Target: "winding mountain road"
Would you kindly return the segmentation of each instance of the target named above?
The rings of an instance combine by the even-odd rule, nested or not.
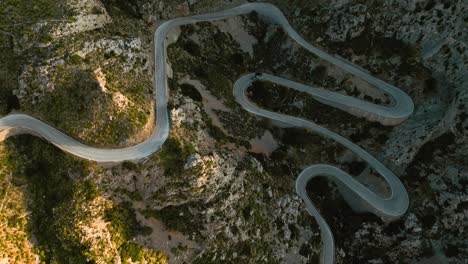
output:
[[[308,86],[282,78],[266,74],[247,74],[235,82],[233,91],[236,99],[246,110],[256,115],[276,121],[289,126],[304,128],[333,139],[352,151],[379,173],[388,185],[391,193],[388,197],[382,197],[373,192],[342,170],[329,165],[313,165],[303,170],[296,180],[296,191],[304,201],[308,212],[316,219],[320,227],[323,246],[321,263],[334,263],[334,242],[331,230],[311,201],[306,191],[307,181],[318,176],[328,177],[337,184],[346,201],[356,210],[371,212],[383,218],[395,218],[404,214],[408,208],[409,200],[406,190],[397,177],[379,161],[360,147],[343,137],[325,128],[306,120],[265,110],[250,102],[246,96],[246,90],[254,80],[268,81],[310,94],[316,100],[359,116],[388,125],[393,125],[403,122],[413,111],[414,105],[410,97],[397,88],[372,76],[358,67],[326,53],[308,43],[291,27],[286,18],[278,8],[270,4],[262,3],[251,3],[220,12],[170,20],[160,25],[156,30],[154,38],[156,70],[155,74],[156,92],[156,106],[155,129],[150,137],[140,144],[131,147],[119,149],[104,149],[87,146],[73,139],[42,121],[26,115],[9,115],[0,119],[0,132],[9,134],[28,133],[42,137],[64,151],[85,159],[101,162],[116,162],[142,159],[156,152],[168,138],[170,131],[167,106],[168,98],[166,41],[168,33],[175,27],[205,21],[212,21],[249,13],[255,11],[260,15],[269,18],[271,22],[282,26],[289,36],[310,52],[344,70],[362,79],[391,96],[391,106],[380,106],[351,97]]]

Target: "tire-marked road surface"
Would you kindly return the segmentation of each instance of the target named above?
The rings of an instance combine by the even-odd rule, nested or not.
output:
[[[338,142],[356,154],[378,172],[389,186],[390,192],[389,197],[382,197],[370,190],[345,172],[333,166],[320,164],[311,166],[303,170],[296,180],[296,192],[304,200],[306,209],[318,222],[323,243],[321,263],[334,263],[334,243],[332,231],[311,201],[306,191],[307,182],[317,176],[327,177],[336,183],[345,199],[355,210],[371,212],[381,217],[389,219],[396,218],[404,214],[408,208],[409,200],[406,190],[398,178],[378,160],[360,147],[343,137],[325,128],[306,120],[265,110],[250,102],[246,96],[246,90],[256,80],[273,82],[308,94],[318,101],[336,107],[352,114],[388,125],[399,124],[411,115],[414,107],[413,102],[409,96],[397,88],[372,76],[358,67],[337,57],[330,55],[308,43],[291,27],[286,18],[278,8],[270,4],[262,3],[251,3],[220,12],[176,19],[165,22],[157,28],[154,36],[156,72],[155,73],[156,93],[155,97],[156,105],[155,129],[150,137],[140,144],[128,148],[116,149],[95,148],[82,144],[47,124],[28,115],[15,114],[6,116],[0,119],[0,132],[11,134],[29,133],[43,138],[64,151],[85,159],[101,162],[116,162],[142,159],[156,152],[168,138],[170,129],[167,106],[168,99],[166,37],[173,27],[205,21],[212,21],[245,14],[255,11],[260,15],[281,26],[290,37],[310,52],[357,77],[362,79],[391,96],[392,102],[390,106],[380,106],[348,96],[308,86],[282,78],[267,74],[247,74],[235,82],[233,91],[236,99],[244,109],[256,115],[276,121],[287,126],[298,127],[313,131]]]

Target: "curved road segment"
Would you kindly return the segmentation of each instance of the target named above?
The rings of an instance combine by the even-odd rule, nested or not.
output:
[[[231,9],[214,13],[170,20],[158,27],[155,33],[155,60],[157,72],[155,73],[156,89],[156,106],[155,129],[150,137],[142,143],[131,147],[119,149],[105,149],[89,147],[73,139],[56,129],[39,120],[27,115],[9,115],[0,119],[0,131],[8,134],[29,133],[42,137],[64,151],[85,159],[101,162],[116,162],[142,159],[156,152],[168,138],[170,130],[167,107],[168,93],[166,66],[166,41],[168,33],[175,27],[205,21],[212,21],[249,13],[254,11],[283,27],[290,37],[310,52],[346,71],[362,79],[391,96],[393,103],[389,106],[380,106],[351,97],[308,86],[268,74],[249,74],[242,77],[234,84],[234,95],[243,108],[256,115],[276,121],[287,126],[304,128],[333,139],[352,151],[380,174],[391,189],[390,197],[382,197],[373,192],[348,174],[335,167],[327,165],[313,165],[303,170],[296,180],[296,191],[305,202],[307,211],[316,219],[320,227],[323,246],[321,257],[321,263],[334,263],[334,242],[331,230],[311,201],[306,192],[307,181],[318,176],[327,177],[336,183],[345,199],[355,210],[371,212],[381,217],[389,219],[398,217],[405,213],[409,204],[409,199],[405,188],[396,176],[379,161],[354,143],[331,131],[306,120],[265,110],[250,102],[246,96],[246,91],[253,81],[258,80],[268,81],[310,94],[316,100],[362,117],[388,125],[399,124],[412,114],[414,106],[410,97],[396,87],[374,77],[348,62],[328,54],[305,41],[290,25],[280,10],[271,4],[259,3],[250,3]]]

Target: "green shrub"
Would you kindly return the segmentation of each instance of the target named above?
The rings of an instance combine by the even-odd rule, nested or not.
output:
[[[179,231],[185,234],[190,234],[199,229],[201,226],[198,218],[193,215],[189,209],[190,206],[194,206],[194,204],[189,205],[168,206],[160,210],[150,210],[148,209],[143,211],[143,215],[148,218],[148,217],[152,217],[160,220],[170,229]]]
[[[130,198],[131,200],[136,201],[142,201],[143,199],[141,192],[135,191],[132,192],[122,188],[118,188],[117,190],[116,188],[116,192],[124,194]]]
[[[161,252],[157,252],[151,249],[148,249],[142,246],[132,242],[125,242],[119,249],[123,263],[127,263],[129,259],[133,262],[136,262],[152,264],[162,264],[167,262],[167,256]]]
[[[114,233],[120,234],[120,236],[116,236],[116,238],[120,238],[120,240],[127,240],[141,234],[149,235],[152,231],[150,227],[141,226],[136,217],[135,211],[132,207],[131,203],[127,202],[123,202],[107,210],[105,214],[105,219],[111,223],[112,229]],[[116,241],[118,245],[124,242],[122,241]]]
[[[196,152],[196,151],[193,145],[189,143],[183,144],[175,138],[171,137],[166,141],[161,150],[159,155],[162,161],[164,167],[164,171],[166,175],[179,175],[183,172],[183,168],[187,158],[192,154]]]

